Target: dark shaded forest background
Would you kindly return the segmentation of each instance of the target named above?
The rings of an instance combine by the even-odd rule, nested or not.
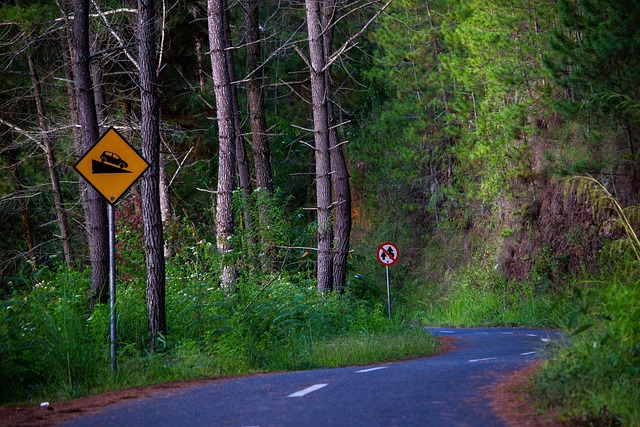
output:
[[[576,173],[588,173],[606,185],[624,207],[635,204],[638,197],[638,36],[635,21],[639,7],[632,1],[504,1],[496,2],[394,2],[334,65],[332,78],[342,138],[346,143],[352,186],[355,254],[368,256],[380,239],[396,239],[402,248],[405,274],[441,282],[444,275],[470,263],[494,266],[508,278],[524,280],[538,273],[541,286],[561,286],[564,278],[593,269],[601,247],[615,232],[600,229],[589,208],[565,193],[557,178]],[[73,125],[67,96],[64,9],[51,2],[16,2],[3,4],[2,157],[2,290],[6,294],[29,284],[32,270],[59,262],[62,254],[43,140],[50,144],[60,178],[64,208],[69,218],[72,255],[79,263],[86,254],[78,208],[78,177],[73,170]],[[215,189],[217,153],[215,112],[207,49],[205,5],[197,2],[176,2],[163,5],[160,77],[163,156],[168,175],[172,219],[165,232],[173,246],[173,230],[186,221],[205,231],[213,221],[211,189]],[[260,61],[275,187],[287,213],[311,224],[314,215],[302,209],[314,206],[313,153],[307,145],[311,114],[309,83],[302,57],[295,52],[295,42],[304,39],[302,5],[264,2],[261,6],[262,56]],[[104,97],[101,126],[118,128],[136,147],[140,117],[135,75],[134,10],[126,3],[94,4],[92,23],[93,65]],[[376,10],[371,4],[343,4],[345,17],[334,27],[340,43],[357,33]],[[238,5],[229,6],[238,87],[248,84],[242,15]],[[137,189],[117,209],[122,222],[135,227]],[[238,90],[245,140],[250,140],[244,91]],[[41,93],[42,109],[39,113],[29,66]]]

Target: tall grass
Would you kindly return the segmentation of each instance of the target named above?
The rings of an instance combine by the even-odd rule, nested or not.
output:
[[[213,378],[225,375],[254,372],[336,366],[426,355],[435,352],[436,342],[432,337],[400,321],[389,322],[384,304],[359,298],[348,290],[345,294],[319,295],[309,274],[284,271],[240,278],[233,294],[219,288],[215,253],[196,249],[197,244],[188,248],[190,257],[178,255],[169,263],[167,279],[167,307],[168,333],[156,347],[162,350],[151,354],[148,350],[144,281],[132,275],[134,268],[127,269],[128,279],[119,281],[117,290],[118,336],[118,370],[115,376],[110,373],[109,344],[109,307],[101,304],[90,313],[88,302],[89,275],[67,270],[43,271],[37,286],[0,303],[0,402],[33,401],[66,399],[115,388],[135,386],[188,378]],[[210,248],[205,242],[200,242],[202,248]]]
[[[20,395],[22,399],[48,395],[57,398],[69,398],[79,396],[103,384],[108,370],[108,364],[86,304],[87,300],[78,286],[86,276],[72,272],[68,272],[57,276],[46,272],[32,291],[23,297],[10,299],[0,304],[0,339],[2,343],[0,347],[1,373],[0,398],[4,401]]]
[[[461,270],[457,275],[448,281],[448,292],[438,296],[428,292],[418,296],[411,294],[410,298],[422,303],[421,321],[427,325],[443,325],[459,327],[481,327],[504,326],[539,327],[559,328],[573,308],[570,298],[542,290],[533,282],[522,282],[506,281],[495,269],[477,268],[469,267]]]

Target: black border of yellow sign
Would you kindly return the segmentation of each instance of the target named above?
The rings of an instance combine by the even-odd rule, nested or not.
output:
[[[115,205],[121,198],[146,171],[150,165],[112,126],[97,141],[75,164],[74,168],[94,189],[104,197],[109,204]],[[109,152],[113,157],[104,155]]]

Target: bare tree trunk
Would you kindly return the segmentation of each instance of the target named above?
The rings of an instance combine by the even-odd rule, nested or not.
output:
[[[64,256],[67,267],[71,266],[71,248],[68,234],[67,217],[63,202],[62,195],[55,157],[47,131],[48,127],[46,123],[41,91],[40,85],[32,58],[29,55],[28,60],[29,68],[34,94],[39,122],[39,126],[42,134],[42,140],[40,145],[44,152],[47,160],[47,165],[54,198],[55,212],[60,231],[60,236],[62,243]]]
[[[164,247],[159,187],[160,183],[159,165],[160,159],[160,111],[156,53],[156,38],[155,25],[156,21],[154,0],[138,0],[138,25],[141,104],[141,120],[142,154],[151,165],[141,180],[141,190],[146,266],[147,289],[146,293],[149,337],[151,351],[155,351],[158,338],[166,334],[165,297],[165,270]]]
[[[231,92],[232,112],[234,118],[235,136],[236,165],[237,169],[239,185],[242,190],[243,203],[242,203],[244,227],[248,237],[247,242],[249,246],[250,257],[254,259],[256,238],[254,237],[255,229],[253,222],[250,196],[252,191],[251,178],[247,156],[242,134],[241,125],[241,120],[237,94],[237,85],[231,84],[230,88]],[[235,80],[235,69],[232,50],[226,50],[226,56],[227,66],[229,71],[230,81]],[[228,22],[225,22],[224,28],[225,32],[225,46],[231,46],[231,34]]]
[[[247,66],[250,77],[247,86],[247,93],[249,104],[250,123],[252,135],[251,143],[254,158],[257,188],[267,190],[269,194],[273,194],[273,182],[271,166],[271,153],[268,139],[264,103],[263,77],[261,72],[257,72],[261,54],[260,32],[258,18],[259,6],[259,0],[245,0],[244,5],[246,16]]]
[[[247,60],[247,70],[249,77],[246,89],[249,108],[249,118],[251,130],[251,145],[253,154],[257,192],[258,218],[262,229],[269,227],[268,205],[265,199],[271,197],[274,191],[273,184],[271,158],[264,103],[264,76],[259,63],[261,58],[261,48],[259,18],[259,0],[245,0],[243,6],[245,13],[245,25]],[[262,261],[262,269],[266,271],[273,269],[275,261],[272,256],[272,244],[265,233],[260,236],[263,254]]]
[[[234,232],[234,226],[232,204],[232,199],[235,181],[235,128],[230,75],[225,50],[225,31],[226,13],[224,0],[208,0],[208,20],[210,51],[219,134],[219,160],[218,181],[216,201],[216,224],[217,246],[223,257],[223,269],[221,284],[224,288],[231,289],[235,283],[236,271],[233,263],[226,258],[231,248],[230,240]]]
[[[333,271],[333,288],[343,292],[346,279],[347,261],[349,250],[351,226],[352,226],[351,209],[351,198],[349,176],[342,145],[339,142],[337,133],[334,128],[331,138],[331,162],[333,170],[334,210],[335,221],[334,236]],[[333,115],[331,111],[331,117],[330,126],[335,126]]]
[[[331,176],[329,129],[327,111],[327,97],[325,74],[325,58],[321,24],[322,14],[320,6],[320,0],[305,0],[311,66],[310,70],[313,110],[316,174],[317,223],[318,231],[317,237],[318,247],[317,287],[319,292],[325,293],[331,290],[332,278],[332,256],[331,252],[332,234],[332,222],[330,213],[331,201]]]
[[[90,69],[89,36],[89,0],[73,0],[74,8],[74,28],[73,35],[74,53],[73,57],[74,65],[75,88],[77,93],[79,122],[82,130],[82,152],[76,153],[80,157],[93,146],[99,137],[99,131],[96,112],[95,99],[92,84]],[[100,194],[89,185],[83,184],[80,189],[85,193],[87,198],[85,215],[92,269],[92,285],[91,308],[98,301],[105,304],[108,300],[108,290],[107,286],[109,273],[108,238],[108,227],[106,202]]]
[[[160,203],[161,215],[163,226],[163,230],[165,230],[172,227],[174,220],[174,216],[171,204],[170,197],[169,178],[166,166],[166,156],[161,153],[159,157],[160,162],[159,166],[160,182],[159,180],[160,190]],[[172,257],[174,252],[172,244],[165,236],[164,247],[164,255],[165,259]]]
[[[349,249],[351,226],[351,200],[349,176],[342,145],[339,140],[335,117],[330,67],[327,67],[324,74],[327,97],[327,115],[329,127],[330,156],[332,169],[334,230],[333,241],[332,289],[343,292],[346,278],[347,260]],[[336,0],[325,0],[323,4],[323,35],[325,62],[327,62],[333,51],[333,41],[334,25],[336,18]]]
[[[99,128],[101,133],[105,130],[105,126],[107,114],[107,106],[106,95],[103,82],[103,68],[99,58],[91,62],[91,76],[93,84],[95,102],[96,106],[96,111]],[[95,44],[95,37],[92,37],[93,40]]]
[[[69,106],[69,118],[71,126],[72,144],[74,152],[78,157],[83,154],[82,141],[82,136],[79,125],[78,104],[77,93],[75,88],[74,65],[73,56],[74,52],[72,40],[71,28],[67,19],[62,42],[62,48],[66,81],[66,89]],[[79,185],[81,196],[80,198],[83,211],[86,217],[89,210],[89,204],[88,195],[86,188],[88,185],[84,179],[79,179]],[[63,13],[66,18],[68,14],[64,9]],[[84,235],[88,238],[88,232]]]

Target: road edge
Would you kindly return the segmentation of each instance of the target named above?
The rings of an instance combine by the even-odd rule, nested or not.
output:
[[[529,364],[526,368],[508,374],[489,390],[492,408],[508,426],[517,427],[566,427],[573,424],[561,420],[556,412],[550,411],[544,411],[535,406],[535,398],[528,392],[535,376],[545,361],[539,360]]]

